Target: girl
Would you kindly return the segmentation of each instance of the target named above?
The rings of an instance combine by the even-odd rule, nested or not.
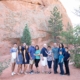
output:
[[[64,75],[63,64],[64,56],[62,55],[62,51],[59,52],[60,56],[59,54],[59,60],[60,72],[61,75]]]
[[[51,74],[51,70],[53,57],[52,53],[51,46],[48,46],[48,53],[46,52],[48,56],[47,55],[47,60],[49,71],[48,73]]]
[[[24,51],[24,62],[25,60],[24,67],[24,74],[26,74],[26,70],[28,66],[30,58],[29,55],[28,49],[29,49],[28,45],[26,45],[26,47]]]
[[[69,75],[70,75],[69,66],[69,64],[70,54],[68,50],[68,47],[65,48],[64,58],[64,62],[66,73],[64,74]]]
[[[36,48],[35,57],[35,66],[37,71],[35,72],[38,73],[39,73],[38,66],[39,66],[40,58],[40,53],[39,46],[37,45],[34,47]]]
[[[23,57],[22,53],[21,46],[18,47],[17,56],[17,60],[16,61],[18,65],[17,74],[19,75],[21,70],[21,66],[23,63]]]

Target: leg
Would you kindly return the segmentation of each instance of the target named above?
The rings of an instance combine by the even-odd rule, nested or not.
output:
[[[54,62],[54,73],[57,73],[58,61],[58,59],[55,59]]]
[[[37,72],[39,72],[38,67],[40,59],[37,59],[36,66]]]
[[[70,75],[69,66],[69,61],[67,61],[66,64],[66,70],[68,75]]]
[[[61,73],[63,76],[64,72],[63,67],[63,63],[60,63],[60,68],[61,66],[60,70],[61,68]]]
[[[67,73],[67,68],[66,61],[64,61],[65,69],[66,74],[65,72],[66,75]]]

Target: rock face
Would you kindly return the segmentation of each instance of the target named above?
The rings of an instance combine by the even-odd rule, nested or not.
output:
[[[1,0],[0,3],[0,54],[8,54],[12,43],[17,41],[17,43],[19,43],[19,39],[22,35],[23,30],[26,24],[28,24],[31,34],[32,38],[32,40],[41,46],[43,43],[50,42],[50,37],[48,33],[47,34],[48,28],[48,22],[50,15],[50,11],[55,7],[53,6],[57,6],[60,11],[61,11],[63,19],[64,29],[66,30],[68,22],[71,23],[69,17],[68,19],[67,13],[63,6],[60,2],[59,0]],[[7,49],[7,53],[6,51]]]

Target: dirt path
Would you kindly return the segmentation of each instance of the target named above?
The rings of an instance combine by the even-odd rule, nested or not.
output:
[[[10,72],[11,74],[10,67],[3,71],[2,75],[0,76],[0,80],[80,80],[80,69],[77,69],[71,65],[70,66],[71,75],[69,76],[65,75],[61,76],[60,74],[53,74],[55,73],[49,74],[41,74],[43,73],[37,74],[30,74],[22,75],[24,74],[20,75],[17,75],[11,76]],[[58,71],[59,73],[59,68]],[[40,70],[41,70],[41,69],[40,68]]]

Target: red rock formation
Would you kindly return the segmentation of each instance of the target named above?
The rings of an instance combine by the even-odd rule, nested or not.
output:
[[[8,54],[9,52],[9,50],[11,46],[12,42],[19,41],[20,36],[21,37],[23,30],[25,26],[25,24],[28,24],[31,34],[32,38],[36,43],[37,44],[42,45],[42,44],[50,41],[50,38],[48,32],[47,34],[48,28],[48,22],[50,15],[50,11],[54,8],[52,7],[57,6],[58,8],[61,12],[63,17],[64,29],[68,28],[67,27],[67,23],[70,22],[71,24],[69,17],[68,19],[67,13],[63,6],[60,2],[59,0],[1,0],[0,3],[0,47],[1,51],[0,49],[0,54]],[[6,51],[7,49],[7,53]]]

